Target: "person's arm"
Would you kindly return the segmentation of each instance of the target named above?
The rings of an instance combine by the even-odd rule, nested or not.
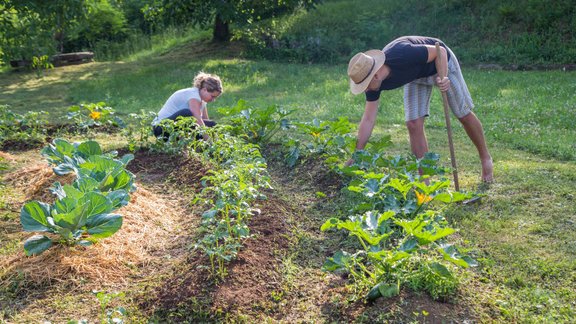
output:
[[[206,106],[203,107],[204,113],[203,115],[204,119],[210,119],[208,114],[208,110]]]
[[[374,127],[377,115],[379,100],[375,101],[366,101],[365,106],[365,110],[359,125],[358,136],[356,147],[356,150],[363,150],[365,147],[370,137]]]
[[[365,110],[359,125],[359,127],[356,146],[356,150],[363,150],[365,147],[370,137],[375,124],[376,119],[378,110],[379,100],[375,101],[366,101],[365,106]],[[345,164],[346,166],[350,166],[354,161],[351,157]]]
[[[189,108],[192,114],[196,119],[197,124],[201,126],[205,126],[204,122],[202,118],[202,102],[196,99],[189,99],[188,104]]]
[[[428,58],[427,62],[429,63],[433,61],[435,62],[436,69],[438,72],[442,71],[446,71],[446,75],[447,75],[448,57],[446,49],[442,46],[439,47],[441,54],[441,62],[438,58],[436,47],[432,45],[425,45],[428,51]],[[436,77],[436,82],[441,91],[445,92],[449,90],[450,86],[450,81],[447,76],[443,78],[441,80],[439,76]]]

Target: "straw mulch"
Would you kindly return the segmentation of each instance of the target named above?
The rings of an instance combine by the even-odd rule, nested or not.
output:
[[[153,256],[159,256],[173,243],[170,239],[175,229],[179,225],[178,219],[184,218],[187,212],[186,205],[148,190],[137,183],[138,190],[132,194],[130,203],[116,212],[124,217],[122,228],[111,237],[102,240],[95,245],[87,247],[75,247],[55,246],[38,256],[26,257],[22,248],[7,259],[0,259],[0,283],[15,276],[23,275],[32,284],[47,284],[56,282],[81,283],[85,289],[100,288],[104,285],[119,286],[152,274],[155,270],[162,270],[161,260]],[[71,182],[75,176],[57,177],[47,165],[36,164],[24,168],[5,177],[5,181],[14,186],[23,190],[27,201],[33,199],[51,203],[55,199],[48,189],[56,180],[62,183]]]

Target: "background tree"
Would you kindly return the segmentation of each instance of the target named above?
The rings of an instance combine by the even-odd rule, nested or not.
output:
[[[148,7],[150,13],[148,17],[153,17],[156,19],[162,19],[165,23],[178,25],[189,23],[205,27],[213,23],[213,39],[217,41],[228,41],[231,37],[230,24],[236,24],[240,26],[290,13],[300,9],[308,9],[312,8],[322,0],[216,0],[212,1],[198,0],[157,0],[154,4]]]

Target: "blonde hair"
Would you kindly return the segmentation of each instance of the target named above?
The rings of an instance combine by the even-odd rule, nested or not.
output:
[[[212,92],[217,91],[222,94],[223,90],[222,83],[218,76],[202,72],[199,72],[194,79],[193,86],[199,89],[206,88],[208,92]]]

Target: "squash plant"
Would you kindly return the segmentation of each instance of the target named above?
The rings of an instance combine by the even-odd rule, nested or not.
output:
[[[263,145],[269,142],[273,136],[283,129],[288,129],[290,126],[290,122],[286,117],[294,112],[283,109],[277,105],[271,105],[265,108],[259,108],[251,107],[245,100],[239,100],[235,107],[230,108],[228,107],[218,109],[218,112],[225,116],[233,127],[233,134],[242,138],[251,143],[255,143]]]
[[[357,292],[367,292],[367,300],[398,295],[402,285],[417,286],[423,285],[431,295],[438,298],[450,293],[456,285],[456,280],[447,264],[451,264],[465,268],[476,265],[475,261],[467,256],[462,256],[454,246],[447,241],[447,237],[455,232],[447,222],[436,207],[470,198],[469,194],[448,191],[450,180],[432,181],[429,185],[421,181],[417,171],[425,166],[427,174],[435,174],[436,170],[443,171],[436,168],[437,155],[427,155],[423,160],[405,159],[398,157],[386,158],[381,155],[361,152],[355,158],[357,165],[345,169],[345,173],[352,175],[353,179],[348,187],[349,191],[357,194],[356,204],[347,219],[331,218],[322,225],[321,231],[332,229],[345,230],[359,241],[359,248],[354,252],[339,251],[326,261],[323,267],[324,271],[345,271],[351,274]],[[359,164],[369,169],[360,169]]]
[[[77,105],[69,107],[67,117],[75,122],[81,129],[88,129],[92,127],[106,125],[116,127],[123,128],[127,125],[121,118],[115,115],[115,110],[104,102],[98,102],[96,103],[89,103]]]

